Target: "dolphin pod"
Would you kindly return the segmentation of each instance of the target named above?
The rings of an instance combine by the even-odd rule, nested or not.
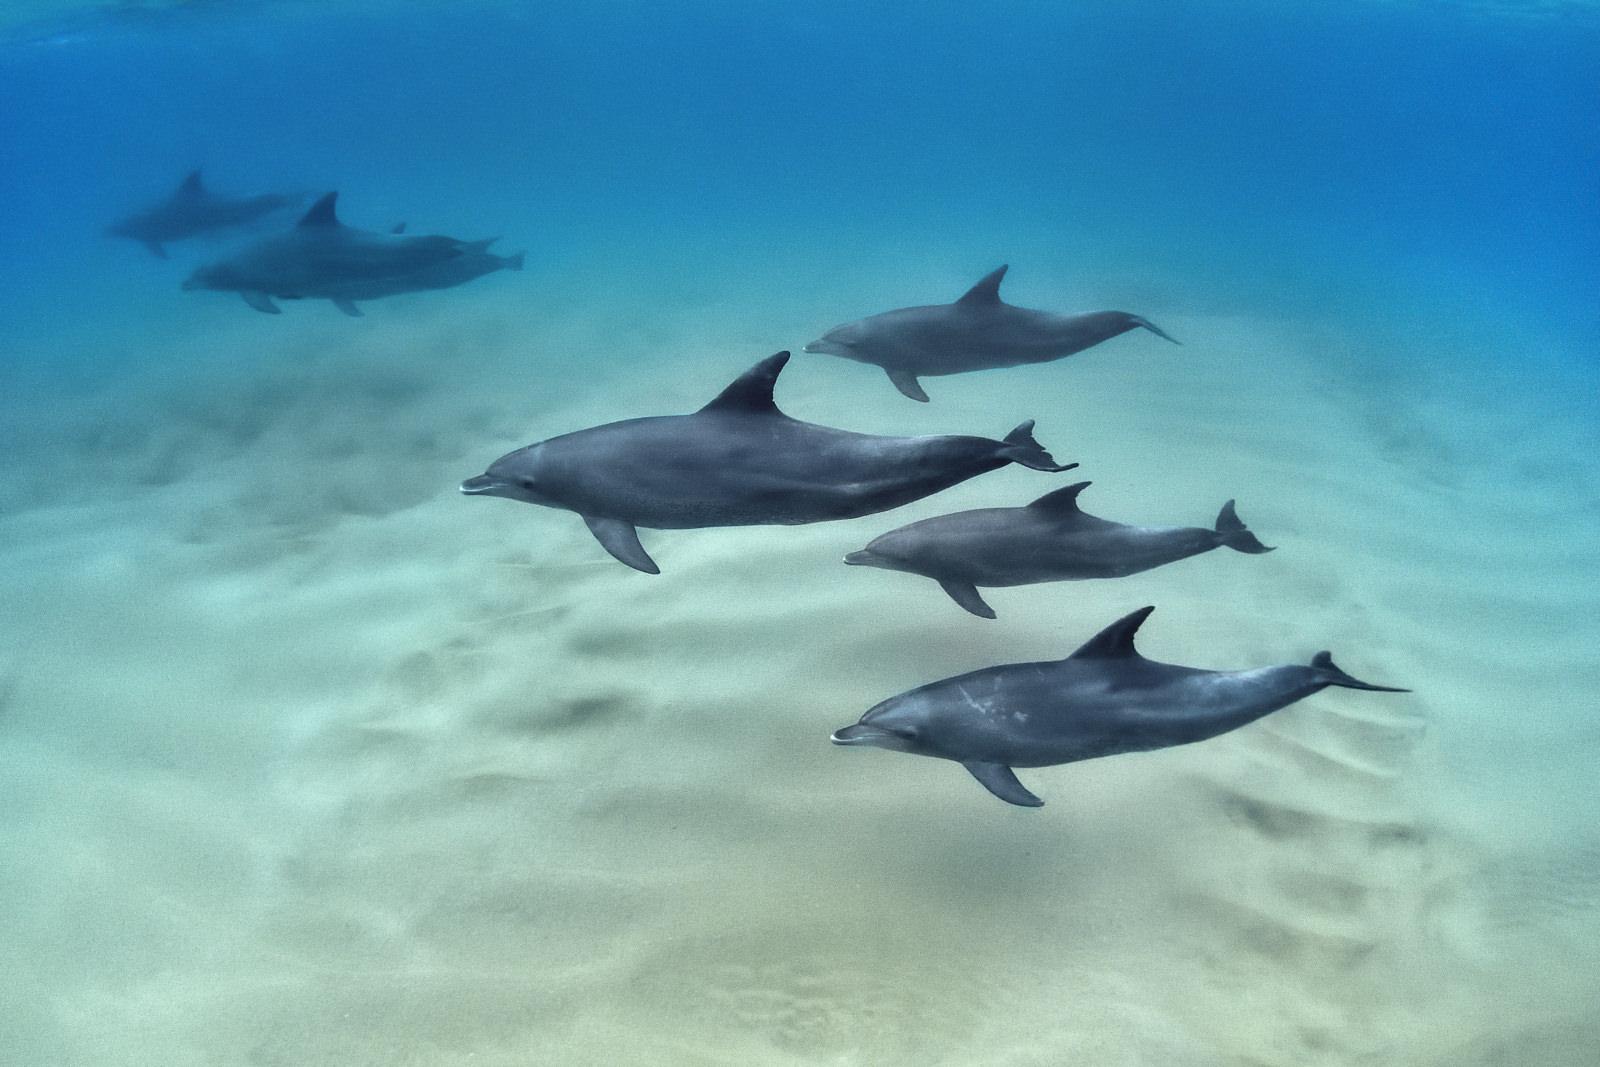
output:
[[[1145,318],[1117,310],[1066,316],[1005,304],[998,290],[1008,268],[1003,265],[986,276],[953,303],[896,309],[839,326],[804,347],[805,352],[829,354],[881,367],[899,392],[916,401],[929,401],[918,378],[1055,361],[1139,327],[1176,344],[1176,340]]]
[[[1222,507],[1214,527],[1138,527],[1108,521],[1083,512],[1076,501],[1089,482],[1082,482],[1048,493],[1025,507],[979,509],[921,520],[879,536],[862,549],[845,557],[845,563],[907,572],[935,579],[956,603],[974,615],[993,620],[995,613],[979,594],[977,586],[1002,587],[1053,581],[1123,577],[1225,546],[1249,555],[1270,552],[1238,518],[1232,499]]]
[[[1047,472],[1062,472],[1077,464],[1059,465],[1033,437],[1031,419],[1000,440],[967,436],[893,437],[867,435],[798,421],[778,410],[773,398],[774,384],[791,355],[781,351],[755,365],[694,414],[633,419],[569,433],[510,452],[459,486],[465,495],[501,497],[576,512],[611,556],[637,570],[656,575],[660,570],[641,545],[636,528],[675,529],[775,524],[794,525],[857,517],[893,509],[1012,463]]]
[[[752,367],[694,414],[631,419],[568,433],[508,453],[459,486],[465,495],[497,496],[577,513],[608,554],[637,571],[659,574],[637,530],[823,522],[889,511],[1010,463],[1054,473],[1078,466],[1058,463],[1033,439],[1031,419],[1002,438],[873,436],[797,421],[777,409],[772,390],[790,355],[782,351]],[[1363,682],[1341,670],[1325,650],[1304,663],[1222,672],[1159,662],[1138,653],[1133,637],[1154,608],[1145,607],[1112,624],[1063,660],[997,665],[920,686],[879,703],[829,738],[838,746],[881,748],[960,762],[990,793],[1013,806],[1040,807],[1044,802],[1019,782],[1014,771],[1189,744],[1230,732],[1331,686],[1386,693],[1409,690]],[[1273,551],[1246,527],[1229,499],[1211,527],[1136,527],[1088,515],[1077,502],[1088,481],[1047,492],[1024,507],[978,509],[921,520],[879,536],[844,562],[927,575],[972,615],[996,617],[977,588],[1126,576],[1224,547],[1253,556]],[[904,394],[925,401],[916,377],[1058,358],[1139,326],[1173,340],[1147,320],[1119,311],[1067,317],[1009,307],[999,300],[1000,268],[953,305],[895,311],[837,329],[805,348],[880,364]]]
[[[1144,607],[1110,625],[1063,660],[990,667],[918,687],[873,706],[855,724],[838,729],[830,738],[836,745],[876,747],[959,762],[993,795],[1013,805],[1036,808],[1044,803],[1019,782],[1012,768],[1050,766],[1130,752],[1142,752],[1201,741],[1234,730],[1330,686],[1381,692],[1408,691],[1359,681],[1336,666],[1327,651],[1316,653],[1309,665],[1284,665],[1237,671],[1214,671],[1157,662],[1141,655],[1133,645],[1136,632],[1154,608]]]

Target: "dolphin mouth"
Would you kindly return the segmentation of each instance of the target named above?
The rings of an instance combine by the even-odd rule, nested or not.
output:
[[[505,488],[505,483],[487,475],[480,475],[467,479],[461,483],[459,488],[461,493],[467,495],[485,495],[494,493],[496,490]]]
[[[875,743],[894,736],[891,732],[860,722],[836,730],[829,738],[833,744],[846,747],[853,746],[873,745]]]
[[[875,555],[870,550],[865,549],[851,552],[843,557],[843,561],[846,565],[869,566],[877,562]]]
[[[837,343],[824,338],[813,341],[802,347],[803,353],[843,355],[843,346]]]

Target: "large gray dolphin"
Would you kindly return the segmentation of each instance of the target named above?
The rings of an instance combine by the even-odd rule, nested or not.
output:
[[[908,572],[932,578],[962,607],[981,618],[995,619],[994,611],[980,596],[977,587],[1004,587],[1044,582],[1126,576],[1225,546],[1250,555],[1272,551],[1258,540],[1239,519],[1231,499],[1221,509],[1214,529],[1194,527],[1138,527],[1109,521],[1081,512],[1076,499],[1089,482],[1082,482],[1048,493],[1025,507],[981,509],[928,518],[886,533],[844,558],[846,563]]]
[[[504,256],[488,251],[495,238],[481,240],[464,242],[461,255],[404,274],[354,280],[344,283],[331,282],[323,287],[323,293],[347,314],[361,315],[356,303],[406,293],[451,288],[501,270],[522,271],[524,262],[524,252]],[[391,234],[404,233],[404,223],[390,230]]]
[[[899,392],[923,403],[929,400],[917,378],[1051,361],[1068,356],[1140,326],[1173,343],[1179,343],[1148,320],[1126,312],[1106,311],[1066,316],[1005,304],[998,289],[1008,267],[1000,266],[953,303],[896,309],[839,326],[804,347],[804,352],[834,355],[882,367]]]
[[[159,258],[168,258],[163,244],[209,232],[244,225],[296,203],[300,197],[274,194],[237,198],[219,196],[204,188],[200,169],[188,174],[172,195],[160,203],[113,224],[106,232],[138,241]]]
[[[755,365],[694,414],[634,419],[569,433],[507,454],[459,487],[464,494],[502,497],[577,512],[608,553],[629,566],[653,575],[660,570],[641,546],[636,527],[667,529],[806,523],[852,518],[892,509],[1011,463],[1053,473],[1077,466],[1057,464],[1033,437],[1031,419],[999,441],[969,436],[890,437],[865,435],[797,421],[778,410],[772,388],[791,354],[781,351]]]
[[[1408,691],[1361,682],[1338,668],[1327,651],[1316,653],[1309,666],[1285,665],[1230,672],[1204,670],[1147,660],[1134,648],[1134,635],[1153,608],[1145,607],[1112,624],[1064,660],[991,667],[916,688],[874,706],[855,724],[837,730],[830,739],[837,745],[878,747],[961,762],[992,794],[1011,804],[1036,808],[1044,802],[1021,785],[1011,768],[1050,766],[1128,752],[1147,751],[1200,741],[1234,730],[1330,686],[1385,692]]]
[[[337,192],[330,192],[317,201],[291,231],[259,241],[232,257],[198,268],[182,287],[186,290],[214,290],[238,292],[256,310],[277,315],[280,310],[271,299],[319,298],[332,300],[345,314],[360,315],[343,288],[429,270],[468,252],[470,243],[446,236],[409,236],[402,233],[379,233],[346,226],[336,216]]]

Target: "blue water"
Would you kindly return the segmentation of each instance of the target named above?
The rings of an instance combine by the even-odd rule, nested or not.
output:
[[[721,253],[782,261],[820,251],[841,271],[891,238],[916,258],[974,245],[1002,258],[1095,256],[1106,268],[1208,280],[1210,289],[1256,304],[1384,297],[1394,306],[1468,315],[1489,299],[1594,339],[1592,265],[1600,238],[1596,185],[1594,19],[1522,18],[1423,4],[1249,4],[1019,4],[1000,16],[969,5],[677,5],[657,10],[619,2],[562,9],[523,5],[419,6],[400,15],[383,7],[205,6],[22,39],[5,50],[4,251],[14,277],[7,307],[31,321],[91,263],[114,254],[95,239],[97,221],[198,163],[237,186],[341,187],[349,210],[428,212],[436,224],[496,229],[527,219],[547,262],[587,258],[612,241],[676,261],[673,236],[692,234]]]
[[[1396,2],[642,3],[603,3],[205,3],[111,9],[65,3],[0,19],[0,416],[8,461],[0,479],[13,605],[67,604],[47,627],[0,601],[0,745],[11,735],[20,772],[0,856],[31,856],[5,900],[25,903],[28,1005],[0,1027],[0,1063],[641,1062],[904,1063],[1270,1063],[1591,1063],[1596,961],[1560,953],[1594,932],[1600,843],[1570,837],[1594,808],[1595,487],[1600,484],[1600,7]],[[360,778],[253,733],[231,748],[199,706],[238,698],[300,744],[352,707],[500,700],[416,666],[382,622],[471,587],[445,617],[522,618],[560,599],[565,561],[594,562],[581,532],[531,550],[551,585],[482,593],[523,558],[460,523],[452,486],[512,442],[705,397],[753,360],[872,310],[946,300],[1002,262],[1015,302],[1058,310],[1126,306],[1184,334],[1186,363],[1148,343],[1011,378],[938,378],[931,413],[862,368],[799,360],[784,380],[825,420],[867,430],[941,432],[1033,414],[1060,438],[1100,425],[1098,487],[1115,492],[1120,448],[1131,498],[1154,521],[1248,485],[1292,545],[1239,596],[1302,610],[1295,621],[1173,622],[1190,660],[1244,656],[1216,641],[1339,638],[1421,693],[1404,711],[1432,730],[1418,770],[1388,775],[1434,840],[1466,843],[1357,892],[1349,880],[1392,859],[1351,859],[1329,830],[1327,870],[1296,875],[1309,917],[1260,972],[1278,989],[1339,985],[1345,940],[1387,951],[1416,931],[1436,953],[1317,1008],[1274,1006],[1296,1036],[1197,1018],[1099,940],[1178,875],[1150,841],[1082,927],[1033,936],[1067,901],[1041,890],[1078,846],[1104,871],[1126,856],[1106,838],[1031,837],[987,811],[961,835],[895,807],[872,838],[804,824],[811,773],[832,785],[898,762],[796,763],[738,713],[685,725],[708,765],[619,790],[528,841],[435,860],[464,870],[510,849],[522,871],[562,854],[627,921],[709,899],[651,895],[652,871],[691,856],[724,872],[726,935],[642,935],[638,970],[603,980],[584,969],[585,944],[624,959],[572,880],[530,892],[496,860],[501,895],[420,888],[332,853],[410,855],[404,821],[368,841],[360,813],[260,881],[298,809],[266,800]],[[227,295],[179,290],[190,268],[233,247],[225,239],[175,243],[169,263],[102,231],[199,166],[223,193],[338,190],[347,222],[480,238],[528,253],[527,268],[454,290],[373,302],[360,322],[308,300],[269,320]],[[749,671],[741,632],[674,615],[669,584],[571,593],[657,622],[667,644],[570,670],[555,652],[515,692],[640,689],[691,716],[694,669]],[[150,848],[88,800],[50,821],[71,774],[103,775],[105,806],[122,807],[121,747],[227,795],[201,756],[214,744],[242,785],[224,862],[184,878],[186,817],[149,816]],[[1250,1004],[1252,953],[1276,936],[1176,895],[1170,944],[1222,1003]],[[803,676],[860,708],[962,654],[1001,656],[1001,639],[894,630],[917,642],[924,674],[885,674],[898,646],[858,642]],[[831,572],[789,558],[794,606],[753,591],[752,641],[789,650],[829,636]],[[248,911],[296,873],[342,900],[384,899],[384,922],[273,904],[245,951],[220,917],[189,931],[169,913]],[[1075,1013],[1014,979],[919,999],[903,983],[1012,970],[984,946],[1006,945],[1021,974],[1067,959],[1096,1007]],[[130,686],[140,728],[110,729],[91,710],[119,685],[60,680],[104,642],[151,676]],[[1395,901],[1447,868],[1453,911],[1386,911],[1381,936],[1331,916],[1341,892]],[[117,906],[62,890],[82,879],[116,896],[119,840],[174,860]],[[617,810],[653,828],[650,804],[675,814],[613,869],[583,850]],[[296,598],[370,565],[395,567],[395,585],[320,616]],[[773,698],[808,744],[858,711],[793,695],[800,669]],[[319,1016],[320,989],[395,971],[420,984],[336,1002],[359,1022]],[[791,829],[798,873],[762,879],[727,841],[781,841]],[[459,916],[512,912],[550,906],[548,941],[485,932]],[[425,516],[354,564],[352,525],[393,521],[385,493]],[[1127,405],[1126,418],[1072,406],[1098,366],[1149,366],[1082,394]],[[99,582],[127,621],[163,589],[184,589],[146,633],[109,620]],[[493,993],[544,951],[560,960],[525,1001]],[[1053,648],[1095,625],[1065,592],[1047,623]],[[1154,784],[1096,810],[1139,812],[1139,795],[1197,811],[1207,801]],[[710,568],[733,544],[685,535],[679,565]],[[414,451],[391,465],[362,452],[376,435],[403,433]],[[1275,856],[1289,822],[1216,851]],[[258,603],[240,593],[265,558],[290,568]],[[79,924],[114,944],[103,969],[65,932]],[[635,766],[617,726],[585,758]],[[1184,939],[1238,923],[1240,955]],[[882,869],[938,891],[897,914],[902,893]],[[573,624],[582,656],[629,642]],[[739,766],[752,750],[771,758],[775,794]],[[1271,824],[1242,800],[1209,827]],[[730,776],[752,792],[712,804],[698,790]],[[534,747],[516,770],[536,778],[564,760]],[[1482,1008],[1539,981],[1499,1026]],[[647,1003],[643,1029],[594,1005]],[[1415,986],[1461,984],[1430,1015]],[[956,940],[944,953],[917,934],[932,921]],[[1326,427],[1349,427],[1371,450],[1347,452]],[[1294,548],[1343,537],[1355,558]],[[461,557],[407,556],[461,536]],[[870,924],[824,923],[854,899]],[[387,954],[419,929],[429,952]],[[214,979],[240,996],[184,997]],[[558,1032],[547,1061],[528,1034]],[[307,1016],[299,1044],[274,1030]],[[1221,778],[1265,775],[1245,759]],[[683,1024],[657,1046],[639,1033]],[[1392,826],[1365,812],[1338,825]]]

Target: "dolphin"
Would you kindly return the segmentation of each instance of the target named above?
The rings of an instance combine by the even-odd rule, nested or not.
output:
[[[1338,668],[1327,651],[1316,653],[1309,666],[1285,665],[1239,671],[1210,671],[1147,660],[1134,647],[1134,635],[1154,608],[1145,606],[1112,624],[1062,661],[995,666],[922,686],[875,705],[855,724],[837,730],[830,739],[841,746],[870,746],[958,761],[988,790],[1002,800],[1018,806],[1039,807],[1044,802],[1020,784],[1011,768],[1050,766],[1122,753],[1147,751],[1205,740],[1238,728],[1330,686],[1382,692],[1409,692],[1359,681]]]
[[[903,395],[921,402],[929,401],[917,378],[1051,361],[1066,357],[1135,328],[1143,328],[1175,344],[1180,343],[1145,318],[1117,310],[1066,316],[1007,305],[999,296],[999,286],[1008,268],[1003,265],[983,278],[954,303],[892,310],[839,326],[804,347],[804,352],[829,354],[879,366]]]
[[[168,198],[148,209],[130,216],[110,226],[106,233],[138,241],[159,258],[168,258],[164,243],[185,239],[202,233],[244,225],[296,203],[299,197],[274,194],[237,198],[220,197],[204,188],[200,169],[191,172]]]
[[[500,497],[577,512],[603,547],[621,563],[653,575],[660,570],[641,545],[636,528],[675,529],[774,524],[803,524],[856,517],[892,509],[1012,463],[1052,473],[1077,466],[1058,464],[1033,437],[1031,419],[999,441],[969,436],[886,437],[860,434],[791,419],[773,401],[773,386],[791,354],[784,350],[756,364],[694,414],[633,419],[570,433],[511,452],[459,486],[463,494]]]
[[[1024,507],[979,509],[930,518],[887,532],[844,559],[846,564],[904,571],[932,578],[962,607],[980,618],[995,619],[995,614],[976,587],[1004,587],[1052,581],[1123,577],[1225,546],[1247,554],[1270,552],[1238,518],[1233,499],[1222,507],[1213,529],[1197,527],[1140,527],[1111,522],[1085,513],[1078,508],[1078,495],[1092,483],[1085,481],[1051,492]]]
[[[347,314],[361,314],[341,288],[425,271],[465,254],[471,244],[445,235],[414,236],[366,231],[344,225],[336,216],[336,191],[320,197],[290,232],[265,238],[232,257],[200,267],[182,284],[185,290],[238,291],[249,306],[271,315],[281,312],[271,299],[327,298]]]
[[[450,288],[500,270],[522,271],[525,253],[520,252],[502,256],[487,250],[496,238],[464,242],[461,255],[405,274],[327,284],[323,292],[347,314],[361,315],[355,303],[410,292]],[[389,231],[395,234],[403,232],[404,223]]]

